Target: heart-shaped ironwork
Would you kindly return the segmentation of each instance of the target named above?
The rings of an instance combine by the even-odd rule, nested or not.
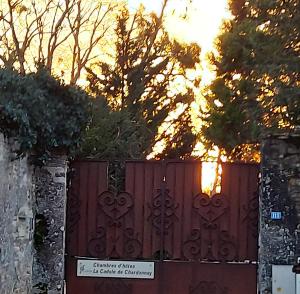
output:
[[[128,213],[133,206],[133,204],[134,204],[132,195],[127,192],[120,192],[120,193],[116,195],[109,191],[104,191],[106,192],[101,193],[98,198],[98,204],[103,212],[105,213],[105,215],[115,222]]]
[[[228,207],[228,202],[225,195],[223,194],[216,194],[211,197],[204,193],[199,193],[194,199],[194,203],[193,205],[199,215],[205,220],[209,223],[211,224],[213,223],[225,213]]]

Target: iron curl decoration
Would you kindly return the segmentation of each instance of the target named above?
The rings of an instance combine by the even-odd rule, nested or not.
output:
[[[253,197],[248,201],[247,205],[243,205],[243,210],[245,214],[244,219],[243,217],[243,222],[247,222],[247,224],[249,228],[253,238],[257,238],[258,234],[258,217],[259,209],[258,196],[258,192],[255,192]]]
[[[200,193],[194,198],[193,207],[194,210],[199,217],[198,220],[199,227],[192,229],[191,234],[189,239],[183,243],[183,255],[186,259],[191,260],[227,261],[231,261],[235,259],[236,255],[236,246],[234,240],[227,231],[220,227],[220,225],[226,217],[229,205],[225,195],[223,194],[216,194],[211,197],[204,193]]]
[[[134,204],[133,196],[127,192],[122,192],[116,195],[109,191],[103,191],[98,197],[97,203],[98,205],[98,209],[101,210],[104,216],[104,227],[100,226],[97,228],[96,237],[93,237],[88,243],[88,251],[91,256],[96,257],[126,258],[131,259],[140,257],[142,250],[142,245],[138,238],[138,234],[135,234],[134,229],[130,227],[125,227],[125,222],[123,218],[130,212]],[[113,232],[113,235],[109,234]]]
[[[124,251],[125,257],[130,258],[138,258],[141,256],[142,250],[142,245],[140,241],[138,240],[138,236],[134,234],[134,230],[131,228],[127,228],[124,232],[125,241],[124,244]]]
[[[188,260],[197,260],[200,258],[201,254],[201,230],[199,229],[193,229],[191,233],[190,239],[183,244],[183,256]]]
[[[96,231],[96,236],[90,240],[89,240],[87,248],[89,256],[95,257],[102,258],[106,256],[106,231],[104,227],[98,227]]]
[[[108,218],[109,220],[108,224],[111,226],[117,225],[115,226],[121,227],[121,218],[125,216],[132,208],[134,204],[133,198],[131,194],[127,192],[122,192],[116,195],[109,191],[104,191],[99,195],[98,200],[98,204],[100,208],[103,212]]]
[[[162,234],[167,235],[170,228],[178,218],[176,215],[176,210],[178,207],[178,205],[170,195],[169,193],[169,189],[157,189],[157,193],[154,197],[152,203],[147,205],[151,211],[148,220],[150,220],[155,228],[158,235]],[[163,217],[164,225],[163,232],[161,232],[161,223]],[[162,200],[164,196],[164,201]],[[164,209],[164,214],[163,212]]]
[[[203,220],[207,221],[208,225],[213,223],[223,215],[225,214],[229,205],[225,195],[223,194],[216,194],[211,197],[204,193],[199,193],[194,199],[193,207],[201,217]]]
[[[227,261],[227,262],[236,260],[235,259],[237,254],[237,250],[233,239],[229,234],[227,231],[221,231],[220,234],[219,256],[220,261]]]

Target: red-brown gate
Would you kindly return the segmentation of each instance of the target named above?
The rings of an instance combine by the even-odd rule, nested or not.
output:
[[[125,190],[116,195],[108,189],[108,162],[80,162],[72,164],[73,173],[68,194],[66,276],[68,294],[90,294],[94,293],[123,294],[239,294],[256,294],[257,233],[258,213],[258,166],[250,164],[222,164],[221,192],[211,197],[201,192],[201,186],[202,164],[195,161],[176,161],[161,162],[157,161],[127,162],[125,176]],[[76,277],[77,259],[85,259],[94,258],[103,260],[110,259],[133,260],[155,260],[155,276],[154,280]]]

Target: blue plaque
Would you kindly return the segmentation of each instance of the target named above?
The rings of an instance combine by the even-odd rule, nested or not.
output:
[[[271,219],[274,220],[278,220],[282,219],[282,212],[280,212],[272,211],[271,214]]]

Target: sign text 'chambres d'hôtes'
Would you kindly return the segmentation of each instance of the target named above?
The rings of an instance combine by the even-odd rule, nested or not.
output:
[[[119,261],[81,260],[77,260],[77,276],[86,277],[95,277],[118,278],[146,279],[154,279],[154,262],[141,262]]]

